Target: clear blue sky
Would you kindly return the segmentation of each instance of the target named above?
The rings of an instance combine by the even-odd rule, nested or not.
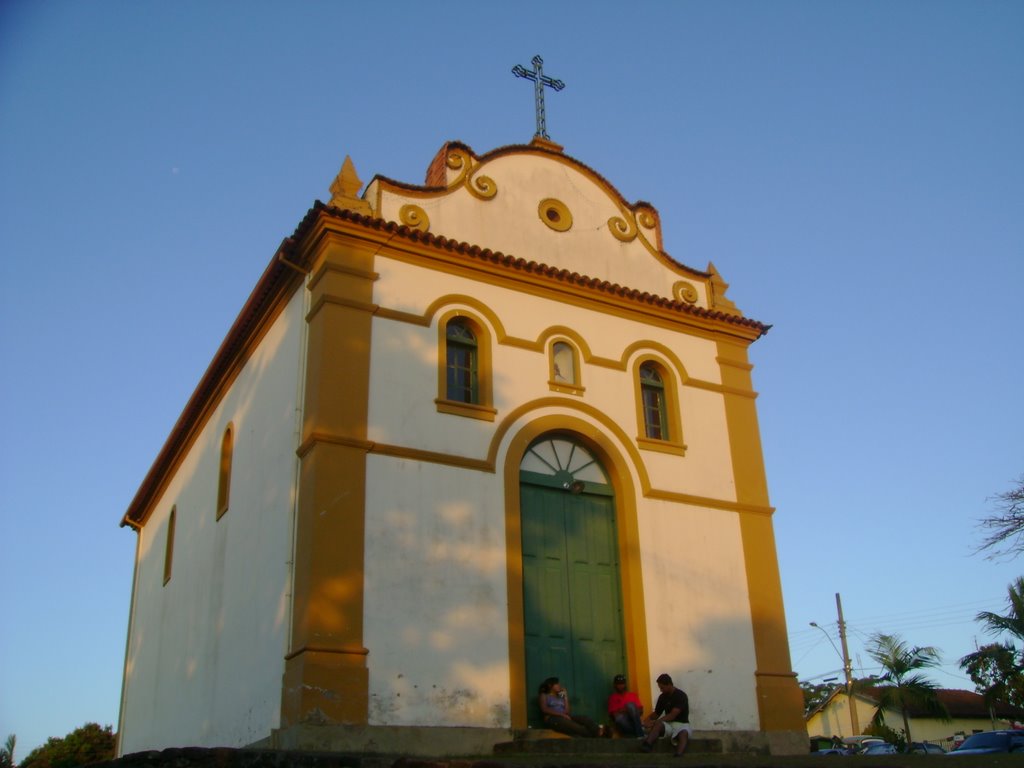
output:
[[[834,630],[836,592],[842,593],[855,667],[871,672],[862,643],[872,630],[899,632],[911,643],[937,645],[947,663],[935,682],[970,689],[954,663],[980,639],[974,613],[1002,607],[1007,584],[1022,571],[1020,561],[994,563],[972,554],[976,521],[1024,470],[1021,336],[1024,324],[1024,4],[1017,2],[778,2],[504,3],[176,2],[9,0],[0,4],[0,388],[0,579],[4,620],[0,640],[0,736],[17,733],[19,755],[90,720],[116,725],[136,536],[117,524],[189,395],[268,260],[350,155],[365,181],[378,174],[419,183],[441,143],[458,138],[481,152],[533,136],[532,89],[509,70],[539,53],[567,89],[548,98],[548,130],[568,153],[601,172],[630,200],[649,200],[662,214],[666,251],[700,269],[711,259],[731,286],[729,295],[747,314],[775,327],[751,349],[794,661],[801,678],[826,677],[841,665],[823,634],[807,626],[812,619]]]

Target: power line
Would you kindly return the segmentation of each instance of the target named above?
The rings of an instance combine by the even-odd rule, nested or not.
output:
[[[986,610],[996,612],[1005,602],[1005,598],[997,598],[979,602],[975,601],[894,613],[846,617],[847,630],[859,636],[869,635],[877,631],[876,627],[885,627],[884,631],[888,633],[898,633],[920,629],[976,623],[976,613]],[[795,648],[806,647],[806,642],[818,634],[812,627],[796,629],[789,633],[790,647]],[[835,631],[837,622],[818,623],[827,630]],[[815,640],[814,645],[819,644],[820,638]],[[865,626],[873,628],[865,630]]]

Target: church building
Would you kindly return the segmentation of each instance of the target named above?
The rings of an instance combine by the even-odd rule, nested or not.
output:
[[[651,711],[657,674],[668,672],[689,695],[694,732],[783,753],[807,752],[801,697],[791,663],[748,350],[769,328],[736,308],[717,269],[685,266],[664,252],[658,211],[648,203],[628,201],[599,173],[542,136],[480,155],[459,141],[442,145],[420,186],[377,176],[365,187],[347,157],[325,203],[317,201],[272,258],[187,404],[121,521],[138,535],[119,728],[119,754],[181,746],[253,746],[465,754],[542,728],[536,702],[540,681],[556,675],[568,690],[574,710],[602,722],[613,675],[623,673]]]

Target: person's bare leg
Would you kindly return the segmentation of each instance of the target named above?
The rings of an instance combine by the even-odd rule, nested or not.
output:
[[[676,756],[680,756],[684,754],[688,745],[688,739],[689,735],[687,731],[683,730],[677,735],[677,741]]]
[[[654,745],[665,731],[665,724],[661,721],[655,721],[646,737],[641,745],[641,749],[646,752],[653,750]]]

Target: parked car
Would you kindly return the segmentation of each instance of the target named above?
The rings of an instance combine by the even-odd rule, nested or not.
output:
[[[883,742],[866,745],[862,750],[857,753],[858,755],[875,756],[879,755],[898,754],[898,751],[894,745]]]
[[[852,753],[860,754],[866,747],[876,744],[882,744],[886,743],[882,738],[875,736],[860,735],[856,736],[845,737],[843,741],[850,749]]]
[[[928,742],[913,742],[909,751],[910,753],[923,754],[946,754],[946,750],[941,747],[940,745]]]
[[[1001,730],[973,734],[969,737],[956,749],[947,754],[952,755],[961,755],[999,753],[1019,753],[1024,752],[1024,731],[1018,730]]]

